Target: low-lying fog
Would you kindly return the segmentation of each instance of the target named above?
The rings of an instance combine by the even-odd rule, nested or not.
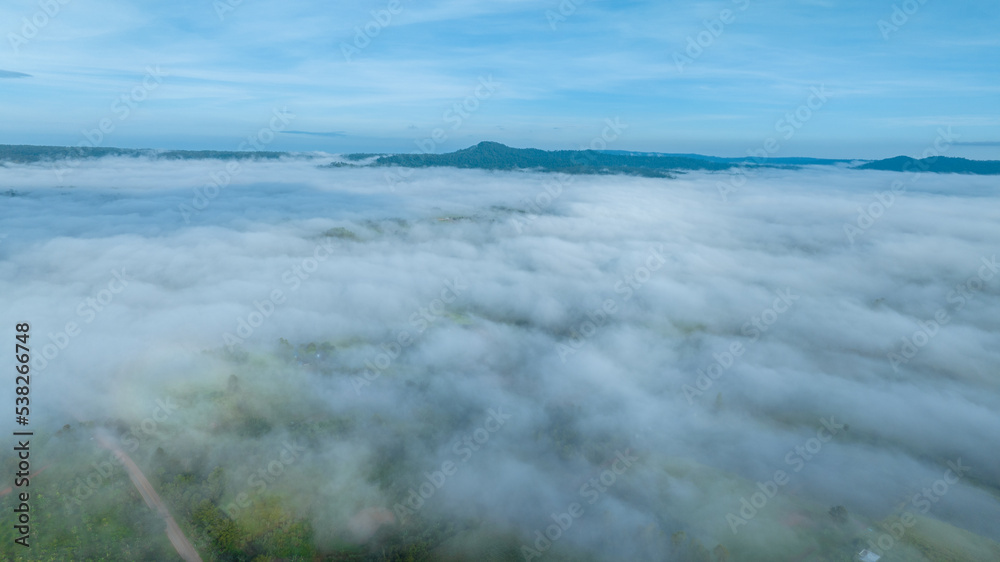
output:
[[[158,421],[129,454],[148,467],[157,448],[201,466],[227,468],[227,505],[241,492],[255,493],[248,476],[294,446],[294,458],[268,486],[316,528],[316,543],[368,540],[379,527],[406,526],[408,517],[424,514],[480,521],[544,556],[581,550],[609,560],[667,558],[672,534],[682,529],[710,549],[720,543],[732,550],[795,525],[787,516],[802,505],[845,506],[851,517],[880,520],[928,489],[956,463],[969,467],[922,513],[1000,542],[1000,267],[1000,207],[994,177],[866,172],[830,167],[758,171],[744,181],[727,173],[688,173],[674,180],[445,169],[319,169],[315,160],[244,163],[107,159],[83,162],[57,177],[50,165],[0,167],[0,286],[5,334],[18,322],[32,323],[32,424],[43,433],[85,420]],[[183,397],[233,387],[243,388],[246,408],[266,424],[250,438],[214,429],[227,422],[207,402]],[[300,442],[284,421],[305,414],[311,419],[343,419],[350,428]],[[778,492],[750,518],[740,499],[770,487]],[[561,520],[564,527],[551,550],[537,533]],[[3,404],[13,404],[13,386],[0,388]],[[164,400],[177,406],[165,415],[157,409]]]

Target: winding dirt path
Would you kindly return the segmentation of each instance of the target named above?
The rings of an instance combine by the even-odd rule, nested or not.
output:
[[[162,501],[151,484],[131,458],[115,444],[103,435],[98,434],[96,438],[102,447],[109,450],[122,461],[124,467],[128,473],[131,481],[142,496],[146,504],[163,518],[166,524],[166,530],[168,538],[181,557],[187,562],[203,562],[199,554],[192,544],[185,536],[166,506]]]

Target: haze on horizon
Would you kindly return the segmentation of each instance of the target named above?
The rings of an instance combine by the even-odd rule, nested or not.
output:
[[[94,476],[109,456],[89,437],[107,435],[142,467],[204,557],[221,552],[192,508],[204,493],[250,538],[275,512],[309,526],[319,549],[369,548],[375,561],[380,541],[425,534],[441,520],[455,531],[431,536],[432,560],[467,560],[506,547],[505,560],[537,560],[519,550],[576,501],[586,510],[540,560],[710,560],[673,547],[677,534],[732,555],[784,560],[819,549],[826,561],[855,553],[907,510],[923,521],[887,550],[884,562],[921,560],[915,545],[931,536],[976,552],[1000,553],[997,434],[1000,288],[994,177],[815,168],[764,169],[736,184],[732,172],[693,172],[674,179],[428,168],[388,170],[318,167],[314,159],[244,162],[230,183],[208,199],[205,180],[233,162],[110,158],[87,160],[67,172],[71,187],[54,187],[51,164],[12,164],[0,169],[5,187],[0,272],[4,318],[32,320],[36,349],[33,361],[35,452],[52,463],[32,484],[54,499],[42,505],[40,548],[54,550],[81,517],[104,512],[139,524],[120,547],[152,549],[164,535],[154,512],[126,495],[132,486],[121,469],[104,479]],[[741,526],[742,504],[779,471],[790,478]],[[638,459],[601,493],[580,486],[613,464],[619,452]],[[461,468],[419,506],[407,501],[447,461]],[[296,453],[264,481],[252,476],[290,446]],[[115,523],[79,544],[114,544]],[[460,443],[485,426],[487,440],[466,454]],[[846,521],[838,526],[827,511],[846,505]],[[969,469],[956,480],[946,472],[956,462]],[[486,426],[491,409],[510,418]],[[877,220],[857,212],[882,204]],[[838,429],[815,441],[825,424]]]

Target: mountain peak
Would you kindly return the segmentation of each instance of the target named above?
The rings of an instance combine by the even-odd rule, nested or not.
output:
[[[517,150],[504,144],[493,141],[483,141],[464,150],[471,151],[508,151]]]

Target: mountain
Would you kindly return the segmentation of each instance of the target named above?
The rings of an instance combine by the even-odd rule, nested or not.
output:
[[[827,159],[803,157],[786,157],[782,158],[768,157],[762,163],[759,158],[747,157],[732,158],[728,157],[719,157],[688,153],[669,153],[643,152],[616,150],[606,150],[605,153],[638,156],[670,157],[703,160],[719,163],[736,164],[744,163],[783,166],[830,165],[843,164],[855,162],[859,159]]]
[[[22,145],[0,145],[0,162],[27,163],[73,159],[99,158],[109,156],[144,157],[173,160],[180,159],[276,159],[290,154],[282,152],[218,151],[163,150],[143,149],[127,149],[108,147],[69,147]]]
[[[994,175],[1000,175],[1000,161],[981,161],[962,158],[944,157],[930,157],[922,159],[916,159],[904,156],[898,156],[891,158],[875,161],[864,164],[855,168],[863,170],[877,170],[909,172],[956,173],[963,174]]]
[[[518,149],[494,142],[482,142],[474,146],[445,154],[398,154],[379,157],[371,165],[378,166],[430,167],[440,166],[497,170],[531,169],[545,171],[583,174],[618,173],[659,177],[669,177],[671,171],[684,170],[721,170],[734,167],[730,164],[690,158],[624,154],[590,150],[567,150],[547,151],[536,149]]]
[[[610,150],[549,150],[513,148],[497,142],[484,141],[474,146],[444,154],[345,154],[347,161],[365,160],[377,156],[370,166],[447,167],[499,170],[535,170],[576,174],[624,174],[654,177],[671,177],[673,172],[692,170],[719,171],[745,166],[762,167],[792,167],[810,165],[844,165],[858,160],[806,158],[729,158],[690,154],[680,154]],[[241,160],[276,159],[294,154],[289,152],[136,149],[105,147],[69,147],[22,145],[0,145],[0,162],[23,163],[47,162],[69,159],[87,159],[111,156],[163,159],[206,159]],[[934,157],[921,159],[900,156],[882,160],[867,162],[853,168],[858,170],[913,171],[919,172],[1000,175],[1000,161],[981,161],[962,158]],[[326,167],[353,166],[349,163],[333,162]],[[307,153],[294,153],[299,157],[317,157]]]

